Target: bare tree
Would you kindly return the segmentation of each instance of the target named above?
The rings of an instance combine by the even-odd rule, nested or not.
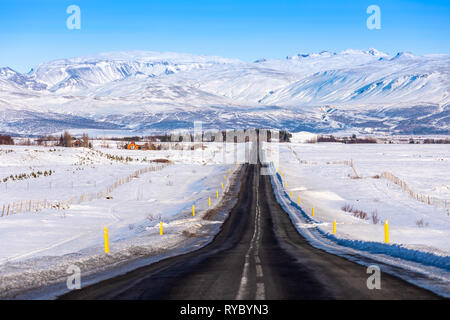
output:
[[[89,141],[88,134],[84,133],[83,134],[81,140],[82,143],[81,146],[87,148],[89,147]]]
[[[65,131],[63,135],[63,146],[66,147],[72,147],[72,138],[71,134],[67,131]]]

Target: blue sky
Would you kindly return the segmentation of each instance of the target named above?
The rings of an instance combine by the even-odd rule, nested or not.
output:
[[[450,53],[450,1],[430,0],[426,1],[380,0],[363,1],[341,0],[276,0],[272,1],[216,0],[187,1],[181,0],[109,1],[97,0],[53,0],[49,1],[0,0],[0,66],[9,66],[19,71],[25,72],[43,62],[55,59],[112,51],[136,50],[168,51],[218,55],[250,61],[260,58],[280,58],[300,52],[339,51],[349,48],[362,49],[372,47],[393,54],[399,51],[410,51],[416,54],[441,53]],[[81,8],[81,30],[69,30],[66,26],[66,8],[73,3]],[[366,26],[367,15],[366,10],[373,3],[381,8],[381,30],[369,30]]]

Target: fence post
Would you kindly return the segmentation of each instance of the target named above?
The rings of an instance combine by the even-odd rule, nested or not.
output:
[[[109,253],[109,233],[107,227],[104,227],[104,239],[105,253]]]
[[[385,234],[385,243],[389,243],[389,224],[388,220],[385,220],[384,228]]]

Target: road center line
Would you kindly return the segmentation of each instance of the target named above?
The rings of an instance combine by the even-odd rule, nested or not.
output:
[[[264,283],[257,283],[256,286],[256,300],[265,300],[265,290]]]
[[[260,264],[256,264],[256,276],[260,278],[264,277],[263,276],[263,273],[262,268]]]
[[[249,257],[256,243],[255,255],[258,256],[259,250],[260,226],[260,219],[259,196],[258,190],[259,182],[259,175],[256,175],[257,182],[256,193],[256,202],[255,215],[254,226],[255,226],[251,241],[250,240],[250,245],[245,257],[245,261],[242,273],[239,289],[235,300],[243,300],[248,292],[248,281],[249,261]],[[258,271],[258,266],[257,269],[257,277],[262,277],[262,269],[259,264],[259,274]],[[264,284],[262,284],[263,293],[264,295]],[[258,293],[258,287],[257,289],[257,295]]]

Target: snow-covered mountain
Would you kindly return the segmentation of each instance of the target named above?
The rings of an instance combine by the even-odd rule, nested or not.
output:
[[[450,133],[450,55],[436,55],[416,56],[410,53],[401,53],[391,56],[375,49],[363,50],[348,49],[339,53],[323,52],[310,54],[304,53],[278,60],[259,59],[252,63],[218,57],[171,53],[141,52],[122,52],[53,61],[42,64],[25,75],[6,67],[0,69],[0,131],[19,134],[33,134],[50,133],[70,128],[115,129],[140,132],[192,127],[194,120],[202,120],[205,127],[228,128],[257,127],[286,128],[293,131],[306,130],[320,132],[330,132],[349,129],[360,131],[378,131],[402,133]]]

